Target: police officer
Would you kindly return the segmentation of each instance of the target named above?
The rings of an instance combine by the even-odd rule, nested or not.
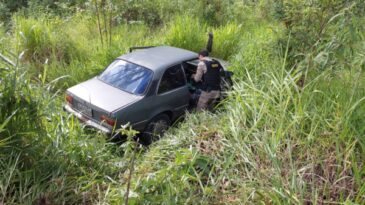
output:
[[[221,68],[219,64],[208,57],[209,54],[207,50],[202,50],[199,54],[199,59],[200,61],[197,68],[196,74],[192,76],[195,82],[202,82],[202,91],[197,104],[197,110],[207,109],[210,105],[214,103],[220,96],[220,68]]]

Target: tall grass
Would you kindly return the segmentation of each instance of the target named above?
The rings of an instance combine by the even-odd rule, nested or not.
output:
[[[181,16],[177,16],[174,20],[170,22],[170,26],[167,27],[166,36],[166,44],[178,47],[183,48],[197,52],[206,47],[206,39],[207,29],[207,25],[203,22],[196,18],[186,15]]]
[[[157,45],[170,45],[198,51],[206,46],[207,33],[212,30],[215,34],[213,55],[230,61],[234,74],[235,86],[216,113],[204,112],[187,114],[185,121],[175,126],[159,141],[137,153],[129,198],[129,204],[293,204],[364,203],[364,153],[365,147],[363,122],[365,110],[364,99],[364,29],[356,23],[352,33],[350,27],[344,26],[345,32],[335,32],[333,38],[309,51],[303,60],[291,68],[289,54],[292,41],[286,36],[285,27],[262,12],[240,1],[234,1],[235,8],[232,13],[238,18],[228,24],[222,23],[217,27],[205,22],[197,10],[184,11],[184,15],[171,18],[166,26],[150,28],[142,24],[116,24],[112,31],[112,46],[102,46],[99,40],[96,19],[88,13],[81,12],[66,19],[51,15],[28,17],[18,14],[14,16],[12,35],[0,37],[0,52],[16,63],[14,67],[0,60],[0,77],[0,204],[122,204],[126,193],[132,153],[128,143],[120,145],[109,142],[103,134],[85,129],[82,124],[62,111],[63,89],[94,76],[116,57],[126,52],[130,46]],[[304,86],[297,85],[303,74],[308,77]],[[187,2],[180,2],[177,7],[185,8]],[[10,53],[20,53],[24,50],[24,55],[14,56]],[[238,14],[239,9],[244,7],[245,13]],[[353,22],[362,20],[354,17]],[[352,34],[356,37],[349,41]],[[337,24],[331,30],[341,25]]]
[[[240,42],[243,37],[243,26],[240,24],[234,23],[230,23],[223,26],[221,26],[213,30],[215,38],[214,39],[213,51],[212,55],[214,56],[218,56],[224,59],[228,59],[239,51],[240,46]]]
[[[361,138],[363,129],[357,124],[365,119],[359,115],[364,112],[364,94],[363,73],[360,65],[353,61],[351,70],[328,70],[324,72],[312,69],[311,80],[303,89],[296,84],[301,78],[300,70],[286,68],[287,52],[284,48],[278,47],[276,43],[282,33],[278,28],[265,27],[264,23],[243,33],[246,38],[240,40],[241,51],[233,57],[233,67],[237,74],[235,86],[225,103],[225,109],[215,115],[204,113],[189,115],[185,123],[170,132],[165,138],[153,145],[137,168],[137,177],[134,184],[138,202],[153,202],[159,204],[181,204],[185,203],[218,204],[240,204],[251,203],[290,204],[350,202],[364,204],[363,189],[363,159],[364,145]]]
[[[261,67],[262,75],[256,77],[250,75],[250,71],[246,69],[246,81],[239,81],[225,103],[226,110],[215,115],[204,113],[197,115],[189,115],[185,123],[172,131],[165,138],[153,146],[137,168],[139,177],[135,181],[135,189],[139,195],[139,202],[148,201],[164,204],[200,203],[205,204],[229,204],[260,203],[283,204],[325,203],[334,203],[347,200],[360,204],[364,202],[362,187],[363,174],[361,170],[363,159],[363,144],[359,138],[358,129],[352,129],[351,117],[354,110],[363,113],[363,73],[359,71],[346,74],[346,78],[355,80],[344,80],[343,73],[335,76],[330,72],[323,73],[302,90],[295,83],[301,77],[299,72],[286,72],[281,61],[268,67]]]
[[[120,152],[118,148],[111,149],[112,144],[108,143],[103,135],[94,133],[92,139],[83,129],[79,123],[62,112],[61,103],[58,97],[58,93],[49,93],[55,83],[37,84],[31,83],[24,66],[18,64],[14,67],[10,66],[1,73],[0,118],[1,123],[0,136],[0,168],[1,172],[0,187],[0,202],[6,204],[30,204],[44,202],[54,204],[78,204],[83,202],[92,203],[96,201],[100,186],[114,176],[117,176],[119,169],[114,163],[119,162],[118,156]]]
[[[47,16],[36,18],[27,18],[20,16],[14,17],[15,26],[14,31],[17,35],[16,41],[20,43],[18,50],[26,51],[26,56],[27,60],[36,61],[42,63],[48,60],[61,61],[70,62],[74,58],[79,58],[83,57],[82,53],[76,45],[71,40],[68,34],[63,32],[62,26],[63,22],[60,18],[52,18],[52,20],[46,20],[49,18]]]
[[[123,53],[127,52],[128,48],[139,44],[143,45],[144,39],[149,30],[143,25],[121,25],[111,30],[112,34],[112,44],[108,46],[103,46],[98,40],[96,23],[94,19],[87,14],[81,15],[81,14],[70,17],[67,22],[56,16],[48,15],[30,18],[20,15],[14,17],[15,26],[14,31],[17,35],[13,43],[19,42],[19,46],[15,49],[26,52],[23,61],[29,63],[31,76],[39,76],[48,82],[63,77],[58,83],[57,88],[65,88],[96,75],[107,66],[110,62]]]

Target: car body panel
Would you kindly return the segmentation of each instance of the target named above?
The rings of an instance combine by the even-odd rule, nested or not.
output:
[[[89,117],[84,115],[77,110],[76,110],[72,107],[69,105],[65,105],[64,108],[64,110],[70,113],[75,116],[79,119],[87,126],[95,128],[105,133],[112,133],[114,128],[102,122],[100,122]]]
[[[162,113],[166,113],[170,116],[172,120],[184,113],[188,105],[189,101],[189,92],[187,86],[183,86],[174,90],[164,93],[160,95],[155,95],[144,98],[118,111],[115,115],[120,120],[120,124],[125,124],[130,123],[135,130],[142,131],[150,120],[157,115]]]
[[[94,78],[74,86],[66,90],[73,95],[76,96],[84,101],[104,110],[109,113],[111,113],[116,110],[129,104],[141,99],[143,97],[141,96],[131,94],[109,85],[105,83],[97,78]]]
[[[131,53],[126,54],[119,57],[118,58],[126,61],[131,62],[136,64],[150,69],[154,71],[160,71],[165,68],[169,67],[176,64],[178,62],[182,62],[191,59],[198,58],[198,54],[194,52],[179,48],[172,47],[168,46],[157,46],[159,47],[154,47],[146,49],[138,50]]]

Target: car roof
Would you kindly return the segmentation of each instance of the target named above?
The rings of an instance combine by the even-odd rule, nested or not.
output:
[[[127,60],[126,61],[154,70],[164,69],[165,68],[187,60],[190,60],[198,57],[197,53],[187,50],[179,48],[167,46],[159,46],[145,49],[137,50],[127,54],[121,56],[117,59]]]

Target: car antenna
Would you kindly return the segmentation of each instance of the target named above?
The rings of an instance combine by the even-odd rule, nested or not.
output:
[[[206,48],[209,53],[213,52],[212,51],[213,41],[213,32],[209,32],[208,36],[208,40]]]

